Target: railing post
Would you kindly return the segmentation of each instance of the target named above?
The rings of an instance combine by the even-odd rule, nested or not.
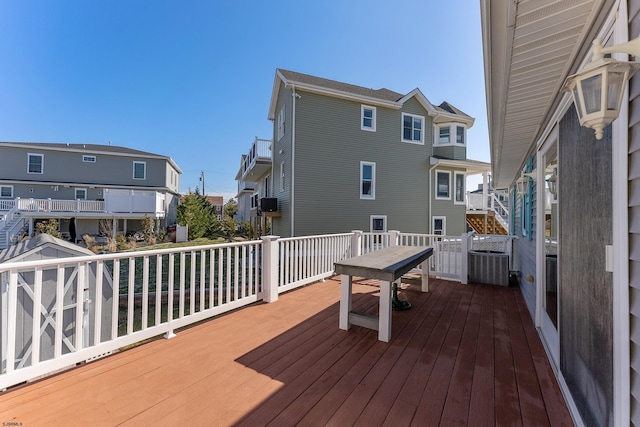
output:
[[[279,266],[278,242],[279,236],[262,236],[262,260],[263,300],[269,303],[277,301],[278,297],[278,264]]]
[[[398,246],[399,244],[399,238],[400,232],[397,230],[390,230],[389,233],[389,246]]]
[[[461,264],[460,281],[463,285],[468,283],[468,254],[471,247],[470,242],[471,237],[467,233],[463,233],[461,237]]]
[[[352,231],[353,235],[351,237],[351,257],[361,256],[361,242],[363,231],[359,230],[354,230]]]

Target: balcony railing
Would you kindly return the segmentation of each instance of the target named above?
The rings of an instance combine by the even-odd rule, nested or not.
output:
[[[261,240],[236,243],[22,262],[0,264],[0,333],[1,353],[0,390],[115,351],[125,346],[163,334],[170,339],[176,329],[258,301],[273,302],[278,299],[278,294],[334,275],[334,262],[392,245],[434,246],[434,254],[428,265],[430,274],[466,282],[466,251],[499,239],[504,248],[509,248],[509,238],[466,235],[454,236],[407,234],[394,231],[387,233],[364,233],[359,232],[281,239],[275,236],[265,236]]]
[[[272,140],[260,139],[256,137],[248,154],[244,157],[244,161],[242,165],[242,175],[244,179],[254,168],[260,165],[264,168],[271,168],[272,154]],[[262,171],[261,169],[257,175],[261,175]],[[246,180],[250,181],[252,180],[248,179]]]

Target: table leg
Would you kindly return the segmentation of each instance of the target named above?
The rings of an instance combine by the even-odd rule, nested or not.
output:
[[[391,337],[391,318],[392,314],[391,299],[391,282],[380,280],[380,285],[379,319],[378,339],[385,342],[389,342]]]
[[[352,276],[341,274],[340,305],[339,328],[343,330],[348,330],[350,326],[349,319],[349,314],[352,308]]]
[[[421,274],[422,284],[421,288],[422,292],[428,292],[429,290],[429,278],[428,274],[429,266],[428,262],[425,261],[421,266]]]

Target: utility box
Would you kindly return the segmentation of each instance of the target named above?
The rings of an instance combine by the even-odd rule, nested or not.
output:
[[[475,250],[477,251],[470,251],[468,255],[468,282],[505,286],[509,286],[509,255],[503,252]]]

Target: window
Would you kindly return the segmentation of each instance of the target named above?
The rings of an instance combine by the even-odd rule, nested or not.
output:
[[[87,190],[83,188],[76,188],[75,191],[75,198],[76,200],[80,199],[81,200],[86,200],[87,198]]]
[[[277,139],[279,140],[284,136],[285,132],[285,106],[283,106],[278,115],[277,122]]]
[[[465,128],[462,126],[457,126],[456,129],[457,129],[456,134],[456,143],[459,144],[464,145],[465,143]]]
[[[402,116],[402,141],[420,144],[424,144],[423,134],[423,129],[424,117],[420,116],[403,113]]]
[[[88,155],[83,155],[82,157],[82,161],[84,162],[88,162],[95,163],[96,161],[96,156]]]
[[[455,194],[454,203],[459,204],[465,204],[465,174],[461,172],[455,172],[454,175]]]
[[[442,216],[436,216],[432,217],[432,234],[439,235],[445,235],[446,233],[446,217]]]
[[[285,163],[283,160],[280,164],[280,191],[285,191]]]
[[[134,161],[133,164],[133,179],[138,179],[142,180],[146,179],[146,162],[142,162]]]
[[[376,163],[360,161],[360,199],[375,199],[375,176],[376,172],[375,169]]]
[[[386,232],[387,230],[387,216],[385,215],[371,215],[370,218],[370,232],[374,233],[377,232]]]
[[[449,144],[450,142],[450,128],[451,127],[448,126],[444,127],[440,127],[439,130],[439,135],[438,144]]]
[[[251,198],[251,209],[255,209],[258,208],[259,204],[259,192],[258,194],[257,192],[253,194]]]
[[[0,186],[0,198],[12,198],[13,196],[13,186]]]
[[[376,108],[371,106],[361,105],[361,130],[376,131]]]
[[[28,153],[28,168],[27,172],[30,174],[43,174],[44,160],[44,155],[40,154],[36,154]]]
[[[436,171],[436,199],[451,200],[450,187],[450,182],[451,172],[447,171]]]

